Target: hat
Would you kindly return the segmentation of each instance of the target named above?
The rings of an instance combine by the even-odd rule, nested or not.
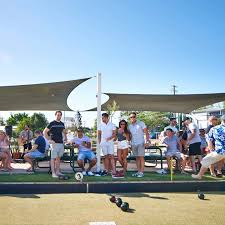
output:
[[[225,121],[225,114],[221,116],[221,120]]]

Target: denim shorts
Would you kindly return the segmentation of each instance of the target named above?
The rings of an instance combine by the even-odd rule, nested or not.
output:
[[[83,152],[79,152],[78,155],[78,159],[76,160],[85,160],[86,159],[90,161],[96,158],[95,154],[91,151],[81,151]]]
[[[42,153],[38,150],[34,150],[36,151],[29,152],[25,155],[27,155],[31,158],[43,158],[44,157],[44,153]]]

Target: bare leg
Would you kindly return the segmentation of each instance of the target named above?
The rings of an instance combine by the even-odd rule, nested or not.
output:
[[[92,160],[91,160],[89,164],[88,171],[90,171],[93,166],[96,166],[94,165],[98,162],[96,161],[98,160],[94,159]]]
[[[30,165],[31,166],[27,169],[30,170],[32,169],[33,162],[32,158],[28,157],[30,156],[26,154],[24,156],[25,161],[29,163]]]
[[[128,149],[124,149],[122,153],[123,168],[123,172],[126,173],[127,169],[127,161]]]
[[[142,172],[144,172],[144,167],[145,163],[144,158],[142,155],[140,158],[140,172],[144,173]]]
[[[105,169],[108,173],[109,171],[109,155],[105,155],[104,164]]]
[[[136,160],[137,171],[140,172],[140,159],[137,155]]]
[[[214,164],[212,164],[211,166],[210,164],[209,170],[210,168],[210,173],[212,176],[216,176],[215,171]]]
[[[218,161],[217,165],[218,167],[217,174],[222,174],[222,170],[224,163],[224,159],[223,159],[219,161]]]
[[[117,151],[118,160],[120,163],[122,167],[124,167],[122,155],[122,151],[123,150],[119,149]]]
[[[57,157],[55,163],[55,168],[56,174],[59,174],[60,172],[60,157]]]
[[[55,163],[56,159],[51,159],[50,161],[52,174],[56,174],[55,165]]]
[[[166,157],[167,161],[167,165],[169,170],[170,170],[170,158],[172,157]]]
[[[191,155],[190,158],[192,166],[192,169],[195,174],[196,172],[195,160],[195,156]]]
[[[115,174],[116,174],[116,170],[115,165],[114,155],[109,155],[110,164],[112,169],[112,173]]]
[[[84,165],[84,161],[82,160],[77,160],[78,165],[82,170],[83,172],[85,170]]]

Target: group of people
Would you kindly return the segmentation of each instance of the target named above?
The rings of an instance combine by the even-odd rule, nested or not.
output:
[[[106,112],[102,114],[102,123],[98,131],[98,141],[100,144],[104,158],[104,165],[105,173],[108,174],[112,171],[112,178],[123,178],[127,170],[127,162],[128,148],[131,147],[131,150],[136,159],[137,172],[132,175],[140,178],[144,176],[144,167],[145,145],[150,143],[150,139],[149,135],[148,130],[144,122],[140,121],[137,121],[137,116],[135,112],[132,112],[129,116],[130,122],[129,127],[126,120],[121,120],[119,123],[119,128],[117,129],[113,123],[109,121],[109,116]],[[114,140],[118,142],[117,148],[117,152],[118,160],[122,166],[123,170],[119,171],[116,171],[114,151]]]
[[[205,130],[198,129],[197,125],[193,123],[189,117],[185,118],[183,122],[184,126],[184,131],[178,131],[177,128],[176,118],[170,118],[170,123],[161,134],[159,140],[165,145],[167,149],[165,153],[169,170],[171,165],[170,161],[171,157],[176,157],[179,163],[179,167],[182,173],[186,174],[185,170],[187,154],[194,173],[197,173],[195,161],[196,156],[200,160],[202,165],[198,174],[193,174],[192,177],[200,180],[209,167],[212,176],[221,175],[225,157],[225,115],[221,117],[221,124],[216,126],[217,122],[217,117],[209,117],[210,126]],[[104,171],[101,175],[110,175],[114,178],[123,178],[127,170],[127,159],[129,148],[136,159],[137,172],[131,175],[140,178],[144,176],[144,165],[145,147],[150,144],[150,139],[148,130],[144,122],[138,121],[136,113],[132,112],[129,116],[129,123],[125,120],[120,120],[118,128],[110,121],[107,113],[102,113],[102,122],[98,131],[98,142],[101,148],[103,157]],[[84,134],[83,128],[77,128],[77,136],[67,141],[65,125],[61,120],[62,116],[62,111],[55,111],[55,120],[49,123],[43,132],[39,130],[34,131],[35,139],[32,145],[33,133],[27,124],[24,129],[20,134],[20,142],[24,147],[24,160],[30,164],[28,171],[32,171],[33,158],[40,158],[44,157],[47,150],[51,144],[51,156],[50,163],[53,178],[57,178],[62,175],[60,168],[60,160],[64,152],[64,144],[68,143],[79,149],[78,154],[77,162],[82,171],[83,175],[93,176],[94,174],[91,170],[96,164],[97,160],[96,156],[92,150],[90,138]],[[4,131],[0,131],[0,158],[2,162],[2,169],[7,170],[12,170],[11,164],[12,160],[9,145],[9,139]],[[119,171],[116,170],[116,162],[117,158],[123,169]],[[215,174],[214,165],[218,161],[217,172]],[[84,165],[87,160],[90,163],[86,170]],[[115,140],[117,143],[117,149],[113,148]]]
[[[161,143],[167,147],[165,154],[167,160],[169,170],[171,165],[170,161],[172,157],[176,157],[179,163],[179,167],[182,173],[186,174],[185,169],[186,164],[188,158],[193,171],[195,173],[191,176],[196,179],[201,179],[204,173],[205,173],[209,167],[210,169],[211,176],[222,176],[222,168],[224,164],[225,155],[225,114],[221,118],[221,124],[217,126],[217,119],[214,115],[209,118],[209,125],[206,129],[199,129],[197,125],[191,121],[191,118],[187,117],[183,120],[184,129],[180,131],[177,130],[176,125],[176,118],[170,118],[170,125],[166,127],[160,136]],[[201,168],[198,174],[196,175],[197,171],[196,164],[196,158],[201,162]],[[217,163],[217,171],[215,171],[214,166],[215,163]]]

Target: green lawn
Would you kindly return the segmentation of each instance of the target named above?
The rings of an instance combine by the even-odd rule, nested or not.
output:
[[[128,212],[123,212],[114,204],[109,201],[109,194],[41,194],[35,195],[31,194],[21,195],[0,195],[0,224],[3,225],[90,225],[90,222],[99,222],[114,221],[116,225],[219,225],[223,225],[225,220],[225,193],[205,193],[206,200],[199,200],[196,193],[132,193],[114,194],[121,197],[123,201],[128,202],[131,210]]]
[[[112,179],[111,176],[97,177],[84,177],[84,182],[103,182],[134,181],[170,181],[170,176],[169,174],[163,175],[158,174],[154,172],[146,172],[144,177],[142,178],[136,178],[131,176],[132,172],[128,172],[126,177],[123,179]],[[52,178],[49,174],[45,173],[37,173],[33,174],[15,174],[11,175],[7,174],[1,174],[0,177],[0,182],[60,182],[58,181],[60,180]],[[182,175],[178,173],[174,175],[173,180],[176,181],[188,181],[193,180],[189,174],[187,175]],[[206,175],[203,180],[209,180],[213,181],[218,180],[224,180],[225,182],[225,176],[222,178],[214,178],[208,175]],[[75,182],[74,174],[70,173],[72,174],[68,174],[71,178],[67,181],[60,181],[61,182]]]

